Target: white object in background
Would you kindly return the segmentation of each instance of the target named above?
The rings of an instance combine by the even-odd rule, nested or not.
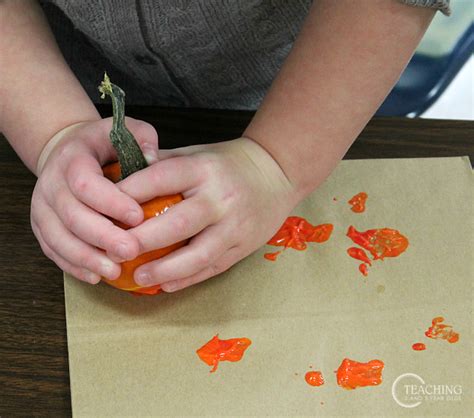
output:
[[[419,117],[423,118],[442,119],[474,120],[474,57],[471,57],[466,63],[437,101]]]

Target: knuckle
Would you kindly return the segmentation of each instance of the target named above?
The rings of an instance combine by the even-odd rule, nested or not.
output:
[[[68,230],[75,231],[77,228],[80,221],[80,217],[77,211],[78,210],[68,209],[70,210],[66,210],[63,221],[65,226]]]
[[[224,266],[220,265],[217,263],[210,265],[210,271],[212,276],[214,276],[221,273],[222,272],[226,270],[226,269]]]
[[[81,175],[78,175],[72,180],[71,185],[72,192],[76,195],[83,195],[88,188],[89,186],[89,181]]]
[[[79,266],[91,271],[95,270],[94,269],[93,266],[95,265],[95,261],[94,257],[90,256],[92,255],[87,253],[83,253],[79,255],[78,256],[78,260],[76,264]]]
[[[209,252],[205,250],[201,250],[197,255],[197,261],[198,265],[202,268],[209,266],[209,265],[211,262],[211,256]]]
[[[219,172],[219,164],[217,160],[211,156],[206,155],[201,157],[199,170],[195,172],[200,172],[205,173],[206,176],[212,176],[217,172]]]
[[[67,169],[66,174],[67,181],[71,189],[74,194],[80,194],[87,190],[90,185],[89,179],[87,177],[87,171],[84,170],[84,163],[85,159],[81,156],[75,156],[69,164]]]
[[[174,216],[172,221],[170,222],[171,226],[171,230],[176,234],[180,236],[185,236],[189,230],[190,226],[190,220],[185,214],[177,213]]]
[[[40,243],[42,250],[46,257],[54,261],[55,255],[54,251],[49,247],[44,244],[45,243]]]
[[[108,246],[109,239],[108,238],[109,235],[105,232],[100,232],[97,234],[96,241],[96,246],[102,249],[106,250]]]

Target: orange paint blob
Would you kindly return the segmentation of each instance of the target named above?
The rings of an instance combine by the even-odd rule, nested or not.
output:
[[[412,349],[416,351],[422,351],[426,349],[426,347],[424,343],[416,343],[412,345]]]
[[[379,360],[372,360],[367,363],[362,363],[345,358],[341,364],[337,371],[337,381],[338,385],[346,389],[354,389],[358,387],[371,386],[375,386],[382,383],[382,374],[384,363]]]
[[[282,251],[276,251],[278,252],[270,253],[265,253],[264,256],[267,260],[274,261],[276,260],[278,256]]]
[[[356,247],[352,247],[347,250],[348,255],[352,257],[370,265],[371,265],[371,262],[369,258],[364,250]]]
[[[324,379],[321,372],[317,371],[310,371],[305,374],[305,381],[311,386],[320,386],[324,384]]]
[[[321,243],[327,241],[330,237],[333,230],[333,224],[323,224],[315,226],[311,225],[308,221],[303,218],[296,216],[291,216],[286,219],[284,223],[277,232],[267,243],[269,245],[284,247],[284,251],[288,248],[292,248],[299,251],[305,250],[307,247],[306,242],[314,242]],[[278,255],[274,253],[268,253],[263,256],[267,259],[274,261]]]
[[[211,373],[216,371],[220,361],[229,361],[233,362],[240,361],[242,358],[246,349],[251,345],[251,340],[247,338],[237,338],[225,340],[218,339],[218,335],[216,335],[203,346],[196,351],[200,359],[209,366],[212,366]]]
[[[368,197],[367,193],[363,192],[360,192],[351,198],[348,202],[351,206],[352,205],[351,209],[352,211],[357,213],[361,213],[365,211],[365,207],[366,201]]]
[[[364,276],[368,276],[368,269],[367,264],[362,263],[362,264],[359,265],[359,270]]]
[[[409,243],[407,238],[398,231],[391,228],[373,229],[362,232],[357,231],[353,226],[350,226],[346,235],[355,243],[359,245],[371,253],[374,260],[381,259],[388,257],[395,257],[404,252],[407,248]]]
[[[451,325],[443,324],[444,318],[442,317],[435,317],[432,321],[432,326],[428,328],[428,329],[425,333],[426,336],[433,339],[443,339],[451,343],[456,343],[459,339],[459,334],[454,331]]]

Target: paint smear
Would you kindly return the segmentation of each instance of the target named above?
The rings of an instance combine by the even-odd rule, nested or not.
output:
[[[351,206],[351,210],[356,213],[360,213],[364,212],[366,208],[365,207],[366,201],[368,197],[367,193],[363,192],[360,192],[351,198],[348,202]]]
[[[353,258],[357,259],[366,263],[370,266],[371,266],[371,262],[365,251],[363,249],[355,247],[350,247],[347,251],[348,255]]]
[[[212,366],[211,373],[215,372],[217,369],[220,361],[227,361],[236,362],[241,360],[245,351],[251,344],[251,340],[247,338],[237,338],[225,340],[218,339],[218,335],[216,335],[203,346],[196,351],[200,359],[209,366]]]
[[[319,371],[310,371],[305,374],[305,381],[311,386],[320,386],[324,384],[324,379],[322,373]]]
[[[456,343],[459,339],[459,334],[453,330],[453,328],[451,325],[443,324],[445,318],[441,317],[435,317],[432,321],[432,326],[428,328],[428,329],[425,333],[426,336],[433,339],[442,339],[447,341],[450,343]]]
[[[345,358],[337,371],[337,381],[338,385],[346,389],[354,389],[358,387],[375,386],[382,384],[382,374],[384,363],[379,360],[372,360],[366,363],[362,363]]]
[[[352,247],[347,250],[348,255],[363,262],[359,267],[359,271],[366,277],[368,273],[368,266],[371,266],[371,261],[367,254],[363,249],[367,250],[372,256],[374,260],[382,260],[386,257],[397,257],[408,248],[409,240],[398,231],[390,228],[373,229],[362,232],[358,231],[352,226],[350,226],[346,235],[355,243],[363,248]]]
[[[304,251],[307,247],[306,243],[311,242],[321,243],[327,241],[330,237],[333,230],[333,224],[323,224],[314,226],[305,219],[297,216],[287,217],[284,223],[277,232],[267,243],[269,245],[284,247],[284,251],[288,248],[292,248],[299,251]],[[271,253],[267,253],[263,256],[270,261],[275,261],[277,257],[282,251]]]
[[[424,343],[415,343],[412,345],[412,349],[416,351],[422,351],[426,349],[426,347]]]
[[[362,263],[362,264],[359,265],[359,270],[364,276],[368,276],[368,269],[367,264]]]

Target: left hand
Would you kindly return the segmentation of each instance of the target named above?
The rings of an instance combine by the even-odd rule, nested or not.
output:
[[[189,244],[162,258],[139,267],[134,274],[135,281],[143,286],[160,285],[165,292],[173,292],[205,280],[224,271],[266,243],[279,228],[301,198],[278,164],[264,148],[248,138],[240,138],[222,143],[184,147],[174,150],[159,150],[160,161],[118,183],[119,189],[138,201],[143,202],[155,197],[181,192],[186,199],[172,207],[163,215],[150,219],[128,231],[138,239],[141,253],[164,247],[187,238],[191,238]]]

